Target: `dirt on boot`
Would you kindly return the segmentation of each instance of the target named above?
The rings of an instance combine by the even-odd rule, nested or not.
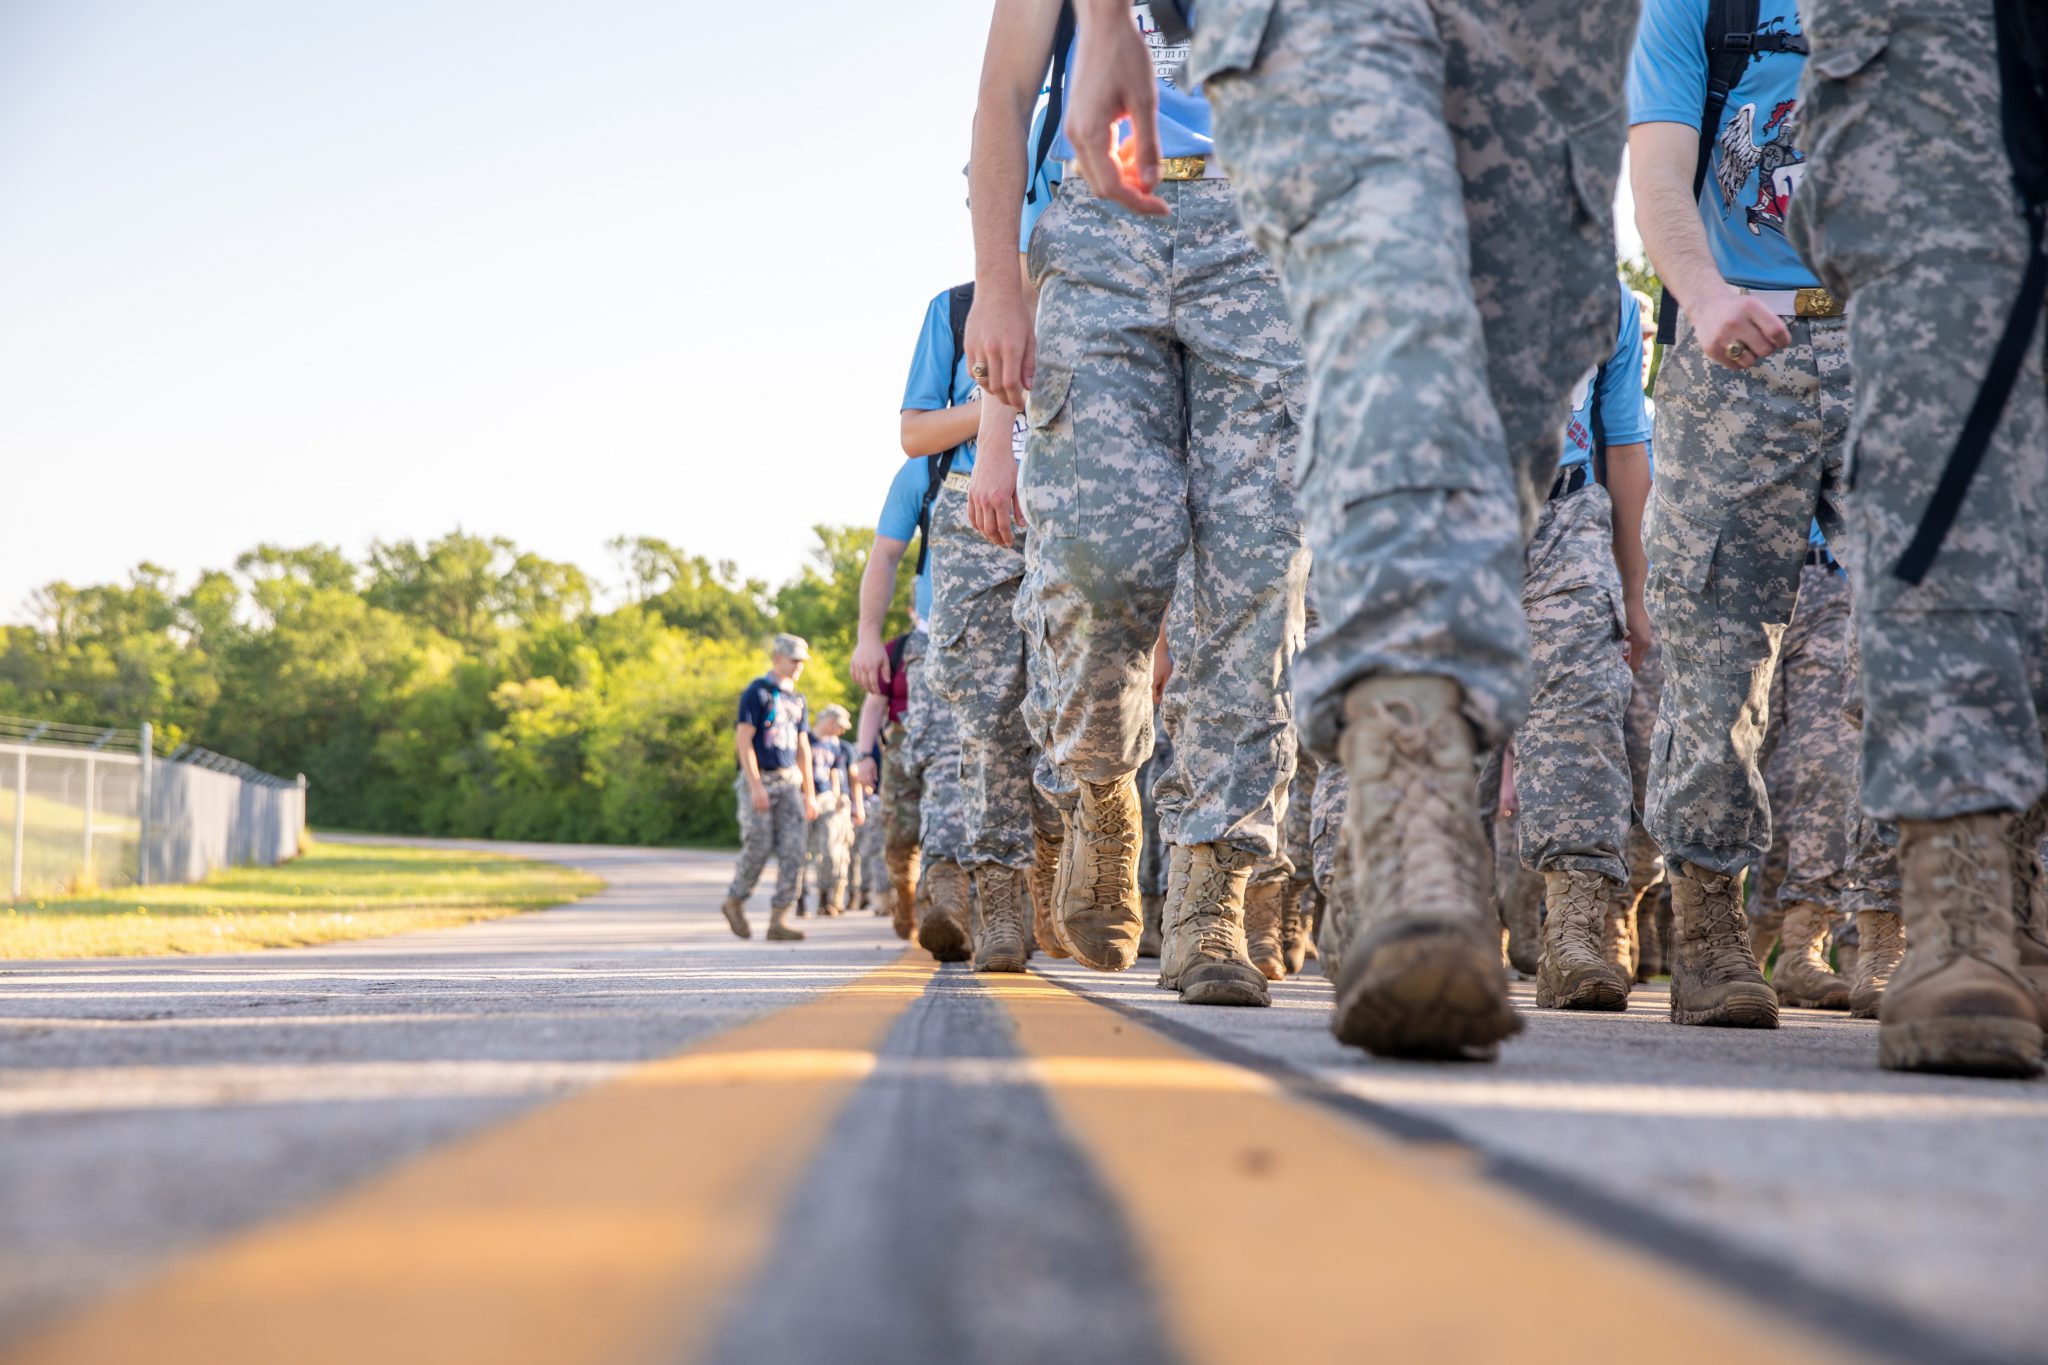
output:
[[[886,845],[885,858],[889,876],[888,904],[893,928],[899,939],[909,940],[913,937],[916,921],[917,889],[919,879],[920,847],[913,842]]]
[[[1541,1008],[1604,1011],[1625,1010],[1633,978],[1608,958],[1604,948],[1610,905],[1620,887],[1599,874],[1581,869],[1544,874],[1546,914],[1543,930],[1542,953],[1536,977],[1536,1004]]]
[[[1246,885],[1243,895],[1243,921],[1248,959],[1269,981],[1282,980],[1286,974],[1282,939],[1288,881],[1270,878],[1259,883]]]
[[[1025,875],[1022,870],[991,863],[977,866],[972,874],[977,923],[972,966],[978,972],[1021,972],[1026,969],[1028,928],[1025,909]]]
[[[1190,864],[1188,848],[1169,844],[1165,850],[1165,890],[1161,904],[1161,946],[1159,954],[1161,969],[1157,984],[1161,989],[1179,991],[1178,976],[1183,954],[1180,926]]]
[[[752,938],[751,928],[743,910],[743,902],[741,898],[728,896],[722,903],[721,911],[733,933],[738,937],[744,939]]]
[[[1639,947],[1639,941],[1634,900],[1625,884],[1610,882],[1603,931],[1603,956],[1622,973],[1624,979],[1632,984],[1635,979]]]
[[[1676,858],[1671,861],[1674,942],[1671,947],[1671,1019],[1678,1024],[1715,1027],[1776,1028],[1779,1021],[1779,999],[1759,970],[1751,950],[1748,923],[1741,904],[1741,887],[1737,878],[1701,868]]]
[[[1856,920],[1859,948],[1847,1006],[1852,1018],[1877,1019],[1884,993],[1906,951],[1903,921],[1895,912],[1864,910],[1857,913]]]
[[[1786,908],[1780,932],[1780,953],[1770,980],[1782,1006],[1846,1011],[1849,1001],[1850,984],[1830,968],[1826,955],[1830,929],[1830,916],[1818,906],[1798,901]]]
[[[1141,959],[1159,959],[1161,951],[1164,896],[1147,894],[1141,896],[1141,906],[1143,925],[1137,956]]]
[[[1350,788],[1342,836],[1351,854],[1350,878],[1357,920],[1343,949],[1331,1030],[1342,1041],[1388,1057],[1491,1060],[1500,1042],[1524,1027],[1509,1001],[1491,885],[1491,860],[1472,797],[1477,747],[1457,683],[1447,678],[1387,676],[1354,685],[1346,695],[1342,756]]]
[[[932,860],[925,865],[920,885],[924,905],[917,929],[918,942],[940,963],[967,961],[971,955],[969,924],[972,886],[967,869],[957,862],[946,860]]]
[[[1100,971],[1122,971],[1136,962],[1143,921],[1136,876],[1142,840],[1141,810],[1134,775],[1106,783],[1081,782],[1079,798],[1070,824],[1058,899],[1054,909],[1056,935],[1069,954],[1084,965]]]
[[[1182,1003],[1221,1006],[1263,1006],[1269,1003],[1266,975],[1249,959],[1246,937],[1247,877],[1255,855],[1223,844],[1202,844],[1186,848],[1184,887],[1172,943],[1164,950],[1176,961],[1176,983]]]
[[[1060,945],[1054,929],[1052,912],[1057,896],[1057,884],[1060,872],[1062,840],[1048,836],[1042,831],[1034,831],[1034,859],[1030,878],[1033,936],[1037,949],[1054,958],[1068,957],[1066,949]]]
[[[2014,919],[2009,815],[1994,812],[1934,821],[1900,821],[1899,858],[1907,950],[1880,1004],[1880,1065],[1887,1069],[1998,1077],[2028,1077],[2041,1072],[2042,1029],[2032,993],[2020,974]]]

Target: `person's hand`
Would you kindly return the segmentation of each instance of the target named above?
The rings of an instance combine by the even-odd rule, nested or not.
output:
[[[1500,819],[1514,818],[1518,813],[1518,799],[1515,780],[1515,755],[1511,744],[1503,753],[1502,772],[1497,807]]]
[[[819,805],[814,795],[807,793],[804,797],[803,805],[804,817],[807,822],[814,821],[819,815]]]
[[[1007,548],[1014,545],[1014,528],[1023,524],[1017,503],[1017,463],[1009,439],[983,441],[978,444],[975,467],[971,474],[968,494],[970,522],[979,533],[993,543]]]
[[[877,773],[877,765],[872,757],[863,757],[856,762],[855,769],[856,776],[870,792],[878,788]]]
[[[753,810],[758,813],[767,813],[770,809],[771,804],[769,796],[764,784],[756,780],[750,787],[750,803]]]
[[[1790,333],[1783,320],[1757,299],[1725,285],[1689,309],[1695,337],[1710,360],[1727,368],[1744,371],[1790,342]]]
[[[857,685],[867,692],[878,693],[885,689],[890,679],[887,648],[879,638],[862,638],[857,645],[850,665],[852,675]]]
[[[864,803],[856,802],[852,806],[853,824],[857,827],[863,826],[866,822],[867,817],[863,808]]]
[[[1164,692],[1173,674],[1173,665],[1170,651],[1162,634],[1156,644],[1153,658],[1151,691],[1155,708],[1162,704]]]
[[[1082,173],[1093,194],[1145,215],[1166,215],[1170,209],[1153,191],[1159,180],[1158,85],[1149,45],[1127,13],[1103,22],[1088,22],[1084,6],[1075,60],[1069,79],[1067,129]],[[1119,147],[1119,124],[1128,118],[1133,132],[1127,144]]]
[[[1633,672],[1640,670],[1655,640],[1654,628],[1645,604],[1642,589],[1638,589],[1627,595],[1624,605],[1624,612],[1627,635],[1625,650],[1629,668]]]
[[[1035,333],[1033,317],[1019,286],[1001,285],[985,289],[979,288],[964,331],[963,342],[971,373],[984,392],[1010,407],[1022,409],[1035,375]]]

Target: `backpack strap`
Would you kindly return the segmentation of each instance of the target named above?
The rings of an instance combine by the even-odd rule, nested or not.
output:
[[[1782,44],[1787,35],[1771,35],[1776,40],[1766,48],[1759,48],[1757,31],[1761,0],[1709,0],[1703,38],[1708,61],[1708,76],[1693,183],[1693,200],[1697,203],[1705,182],[1712,153],[1729,95],[1744,73],[1752,56],[1763,50],[1790,50]],[[1679,304],[1668,288],[1663,289],[1658,312],[1657,343],[1667,345],[1675,343]],[[1798,37],[1798,51],[1805,51],[1804,37]]]
[[[950,288],[948,297],[949,325],[952,347],[952,365],[948,372],[948,384],[950,385],[964,356],[964,337],[965,327],[973,305],[975,294],[974,282],[970,281]]]
[[[927,485],[921,500],[918,523],[920,540],[917,568],[919,574],[924,573],[928,563],[931,512],[937,495],[951,469],[955,451],[950,450],[930,458]],[[964,356],[964,329],[974,301],[974,284],[970,282],[950,288],[948,296],[949,323],[952,345],[952,364],[948,371],[949,386]]]
[[[1063,0],[1056,25],[1049,65],[1048,98],[1044,120],[1033,152],[1026,179],[1026,201],[1036,203],[1038,179],[1049,157],[1050,150],[1059,133],[1064,114],[1064,102],[1068,55],[1076,32],[1076,17],[1071,0]]]
[[[2032,342],[2048,296],[2048,24],[2029,12],[2025,0],[1996,0],[2002,120],[2014,182],[2024,206],[2029,236],[2029,256],[2014,305],[1980,388],[1914,536],[1892,570],[1894,576],[1914,586],[1923,582],[1960,510],[1990,444]]]
[[[1602,361],[1595,371],[1589,404],[1590,462],[1593,480],[1603,488],[1609,483],[1606,451],[1606,435],[1602,399],[1602,389],[1611,361]]]

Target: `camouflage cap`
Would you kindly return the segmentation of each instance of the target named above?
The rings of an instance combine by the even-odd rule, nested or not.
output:
[[[850,726],[851,720],[850,712],[844,706],[834,703],[824,707],[819,714],[818,720],[820,724],[831,722],[836,722],[842,727]]]
[[[801,661],[809,659],[809,646],[802,637],[787,633],[778,633],[772,643],[771,652],[774,657],[787,658]]]

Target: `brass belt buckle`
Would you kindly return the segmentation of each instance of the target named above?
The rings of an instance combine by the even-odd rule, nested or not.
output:
[[[1807,287],[1796,290],[1795,303],[1795,315],[1802,318],[1827,317],[1839,316],[1842,309],[1830,293],[1824,288]]]
[[[1201,180],[1206,175],[1206,156],[1195,155],[1161,158],[1161,179],[1169,181]]]

